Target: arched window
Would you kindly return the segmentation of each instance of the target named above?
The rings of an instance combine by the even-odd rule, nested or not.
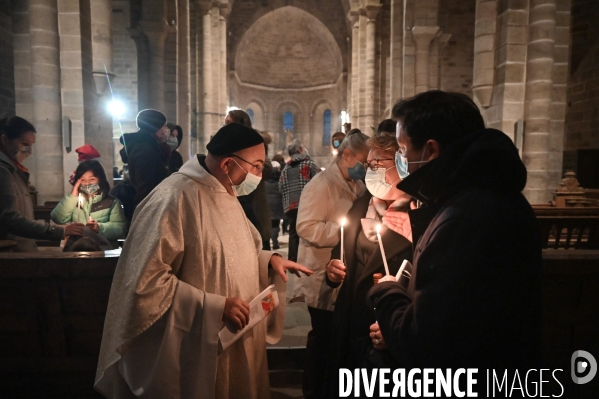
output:
[[[246,111],[246,112],[249,116],[252,123],[253,126],[255,122],[254,117],[254,111],[250,108],[249,107]]]
[[[284,113],[283,123],[283,127],[285,132],[289,130],[293,133],[294,129],[294,118],[292,112],[288,111]]]
[[[323,116],[323,134],[322,145],[325,146],[329,146],[331,142],[331,110],[328,109],[324,111]]]

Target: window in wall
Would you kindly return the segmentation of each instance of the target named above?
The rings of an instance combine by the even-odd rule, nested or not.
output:
[[[284,125],[283,127],[285,132],[290,131],[291,131],[292,134],[294,130],[294,118],[292,112],[288,111],[284,113],[283,123]]]
[[[246,112],[249,116],[252,123],[253,126],[255,122],[254,117],[254,111],[250,108],[246,110]]]
[[[329,146],[331,141],[331,110],[328,109],[324,111],[323,118],[323,133],[322,146]]]

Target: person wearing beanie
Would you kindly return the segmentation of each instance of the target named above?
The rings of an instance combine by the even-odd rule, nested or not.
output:
[[[139,130],[134,133],[124,134],[119,141],[125,146],[120,151],[122,162],[129,165],[130,181],[136,192],[134,201],[135,207],[161,182],[169,175],[167,167],[167,159],[163,155],[162,145],[167,142],[171,132],[166,125],[166,117],[162,112],[152,109],[147,109],[139,112],[136,121]]]
[[[270,395],[265,343],[276,343],[281,336],[284,323],[286,270],[311,274],[309,270],[270,251],[263,251],[260,234],[247,219],[237,199],[252,192],[260,180],[265,158],[264,140],[254,129],[233,123],[221,128],[207,145],[208,155],[197,155],[148,195],[138,208],[114,275],[105,323],[95,388],[107,397],[118,391],[129,397],[126,391],[143,392],[147,398],[262,398]],[[261,306],[251,316],[269,317],[267,322],[260,322],[242,331],[250,321],[250,302],[273,282],[280,302],[267,316]],[[237,333],[237,339],[226,348],[219,337],[220,330]]]

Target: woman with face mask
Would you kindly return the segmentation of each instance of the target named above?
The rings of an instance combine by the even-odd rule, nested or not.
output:
[[[378,273],[386,274],[376,232],[377,225],[382,224],[381,235],[390,272],[394,277],[405,259],[412,261],[412,247],[410,241],[387,227],[384,223],[383,216],[389,208],[402,209],[408,208],[411,198],[395,187],[400,180],[394,161],[394,155],[398,148],[394,133],[380,132],[369,140],[370,150],[368,155],[365,180],[368,193],[356,201],[347,214],[347,226],[345,227],[344,262],[340,261],[340,245],[333,249],[331,259],[326,268],[326,283],[331,289],[339,287],[342,282],[335,304],[332,329],[335,333],[335,340],[331,342],[327,370],[335,371],[326,377],[330,394],[338,390],[338,368],[354,368],[392,366],[389,362],[392,358],[386,355],[386,351],[379,351],[384,345],[373,346],[370,334],[370,326],[375,323],[374,311],[366,304],[366,294],[373,285],[373,274]],[[404,273],[403,282],[409,281],[408,274]]]
[[[119,200],[109,195],[110,189],[103,167],[98,161],[89,160],[81,163],[75,171],[74,182],[72,191],[64,197],[51,213],[52,221],[58,224],[64,224],[75,222],[85,224],[91,231],[100,235],[110,241],[113,248],[117,247],[117,239],[125,237],[127,225],[123,207]]]
[[[339,147],[336,159],[322,172],[315,175],[304,188],[300,197],[296,228],[300,239],[297,262],[311,269],[315,273],[308,279],[297,279],[294,288],[294,297],[303,297],[310,313],[313,330],[308,334],[306,367],[304,373],[304,397],[323,397],[324,369],[328,348],[335,336],[330,329],[336,291],[325,284],[325,268],[331,257],[331,251],[340,240],[340,222],[347,214],[353,203],[365,193],[364,179],[366,172],[363,164],[366,160],[369,150],[367,143],[369,137],[362,133],[357,129],[350,131]]]
[[[13,240],[17,243],[12,250],[19,252],[34,252],[38,250],[34,239],[47,240],[59,240],[69,235],[76,235],[82,233],[84,226],[80,223],[71,224],[63,227],[35,221],[33,206],[29,191],[29,170],[22,164],[32,153],[32,147],[36,140],[36,130],[27,120],[16,116],[0,120],[0,240]]]

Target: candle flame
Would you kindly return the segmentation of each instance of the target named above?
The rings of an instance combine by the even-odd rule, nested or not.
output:
[[[377,234],[380,234],[381,228],[381,224],[377,224],[376,229]]]
[[[344,227],[346,223],[346,218],[343,218],[341,221],[341,227]]]

